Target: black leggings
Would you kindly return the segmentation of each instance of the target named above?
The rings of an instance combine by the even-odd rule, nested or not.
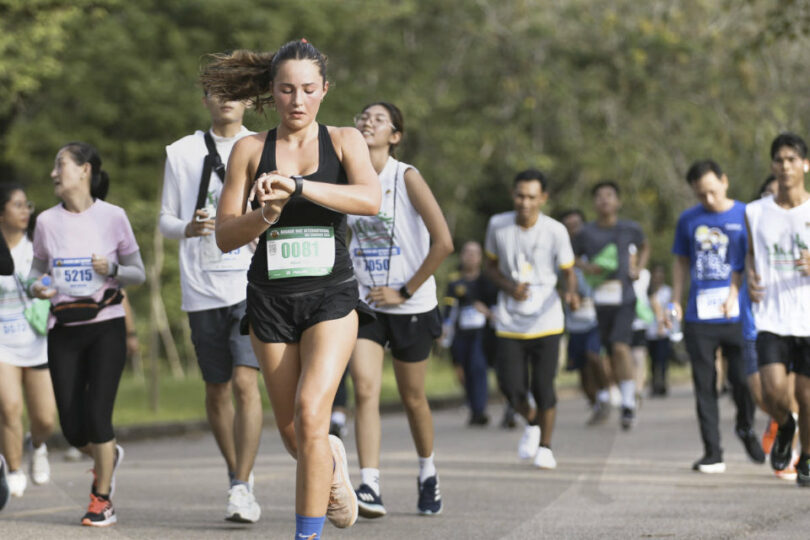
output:
[[[530,388],[538,407],[541,411],[553,408],[556,404],[556,397],[554,385],[559,357],[560,334],[549,336],[533,339],[498,338],[496,369],[500,389],[515,410],[522,410],[527,402],[527,393]]]
[[[89,443],[100,444],[115,439],[112,424],[112,411],[119,383],[126,360],[126,338],[125,319],[122,317],[96,323],[74,326],[57,325],[48,333],[48,360],[62,432],[71,445],[80,448]]]

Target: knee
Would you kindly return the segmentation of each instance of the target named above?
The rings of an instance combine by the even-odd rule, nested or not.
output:
[[[414,387],[400,388],[401,401],[406,409],[412,411],[423,407],[427,407],[427,400],[425,392],[423,388]]]
[[[210,407],[212,406],[216,407],[230,401],[230,382],[224,383],[206,383],[206,405]]]
[[[353,380],[354,383],[355,399],[358,406],[369,403],[379,402],[380,386],[376,381],[360,378],[358,377]]]
[[[17,400],[4,400],[0,405],[0,418],[3,424],[9,425],[16,424],[22,421],[23,403],[21,399]]]
[[[260,395],[255,371],[249,368],[236,370],[234,377],[232,381],[234,397],[241,404],[249,404],[260,400]]]
[[[321,408],[311,401],[304,399],[300,399],[296,405],[294,425],[295,425],[295,437],[299,447],[307,445],[328,431],[329,415],[321,413]]]
[[[288,452],[293,458],[297,458],[297,450],[296,435],[294,427],[290,423],[290,425],[279,427],[279,432],[281,436],[285,448]]]

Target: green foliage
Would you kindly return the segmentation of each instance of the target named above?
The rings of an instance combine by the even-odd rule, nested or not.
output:
[[[511,179],[518,170],[532,165],[546,170],[552,179],[548,214],[576,205],[592,215],[588,188],[601,178],[614,178],[624,187],[624,214],[641,222],[653,240],[653,259],[667,262],[675,217],[695,201],[682,177],[692,160],[712,156],[728,171],[734,196],[748,201],[769,169],[767,148],[772,137],[785,128],[806,135],[808,112],[805,75],[807,0],[745,2],[694,0],[683,2],[617,0],[607,4],[591,0],[486,2],[469,0],[327,1],[178,0],[96,1],[0,0],[0,172],[4,178],[25,181],[40,209],[53,199],[49,174],[56,149],[69,140],[87,140],[98,147],[113,181],[109,201],[127,208],[148,266],[153,259],[151,239],[158,213],[165,145],[208,124],[196,78],[207,53],[237,48],[272,50],[289,40],[305,37],[328,54],[331,89],[321,109],[321,122],[346,126],[365,103],[382,99],[396,102],[406,114],[406,134],[400,157],[418,166],[433,188],[457,240],[482,238],[489,215],[509,209]],[[176,336],[182,329],[175,242],[167,242],[162,291]],[[276,122],[272,112],[249,113],[246,124],[257,131]],[[145,287],[131,292],[143,325],[148,308]],[[778,34],[786,23],[791,32]]]

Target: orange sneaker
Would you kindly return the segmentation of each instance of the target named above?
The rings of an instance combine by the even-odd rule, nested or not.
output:
[[[762,447],[765,454],[769,456],[779,425],[771,418],[769,418],[769,422],[763,435],[762,440]]]
[[[81,524],[85,526],[104,527],[109,526],[117,522],[117,520],[112,503],[109,499],[99,497],[91,493],[90,496],[90,503],[87,512],[82,519]]]

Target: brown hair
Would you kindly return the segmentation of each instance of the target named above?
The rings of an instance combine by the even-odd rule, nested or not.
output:
[[[289,60],[310,60],[315,62],[325,83],[327,59],[319,50],[305,40],[287,42],[275,53],[244,50],[237,50],[230,54],[217,53],[209,55],[211,62],[201,70],[200,81],[206,94],[213,95],[229,101],[248,101],[260,112],[265,105],[274,103],[270,93],[273,81],[282,62]]]

